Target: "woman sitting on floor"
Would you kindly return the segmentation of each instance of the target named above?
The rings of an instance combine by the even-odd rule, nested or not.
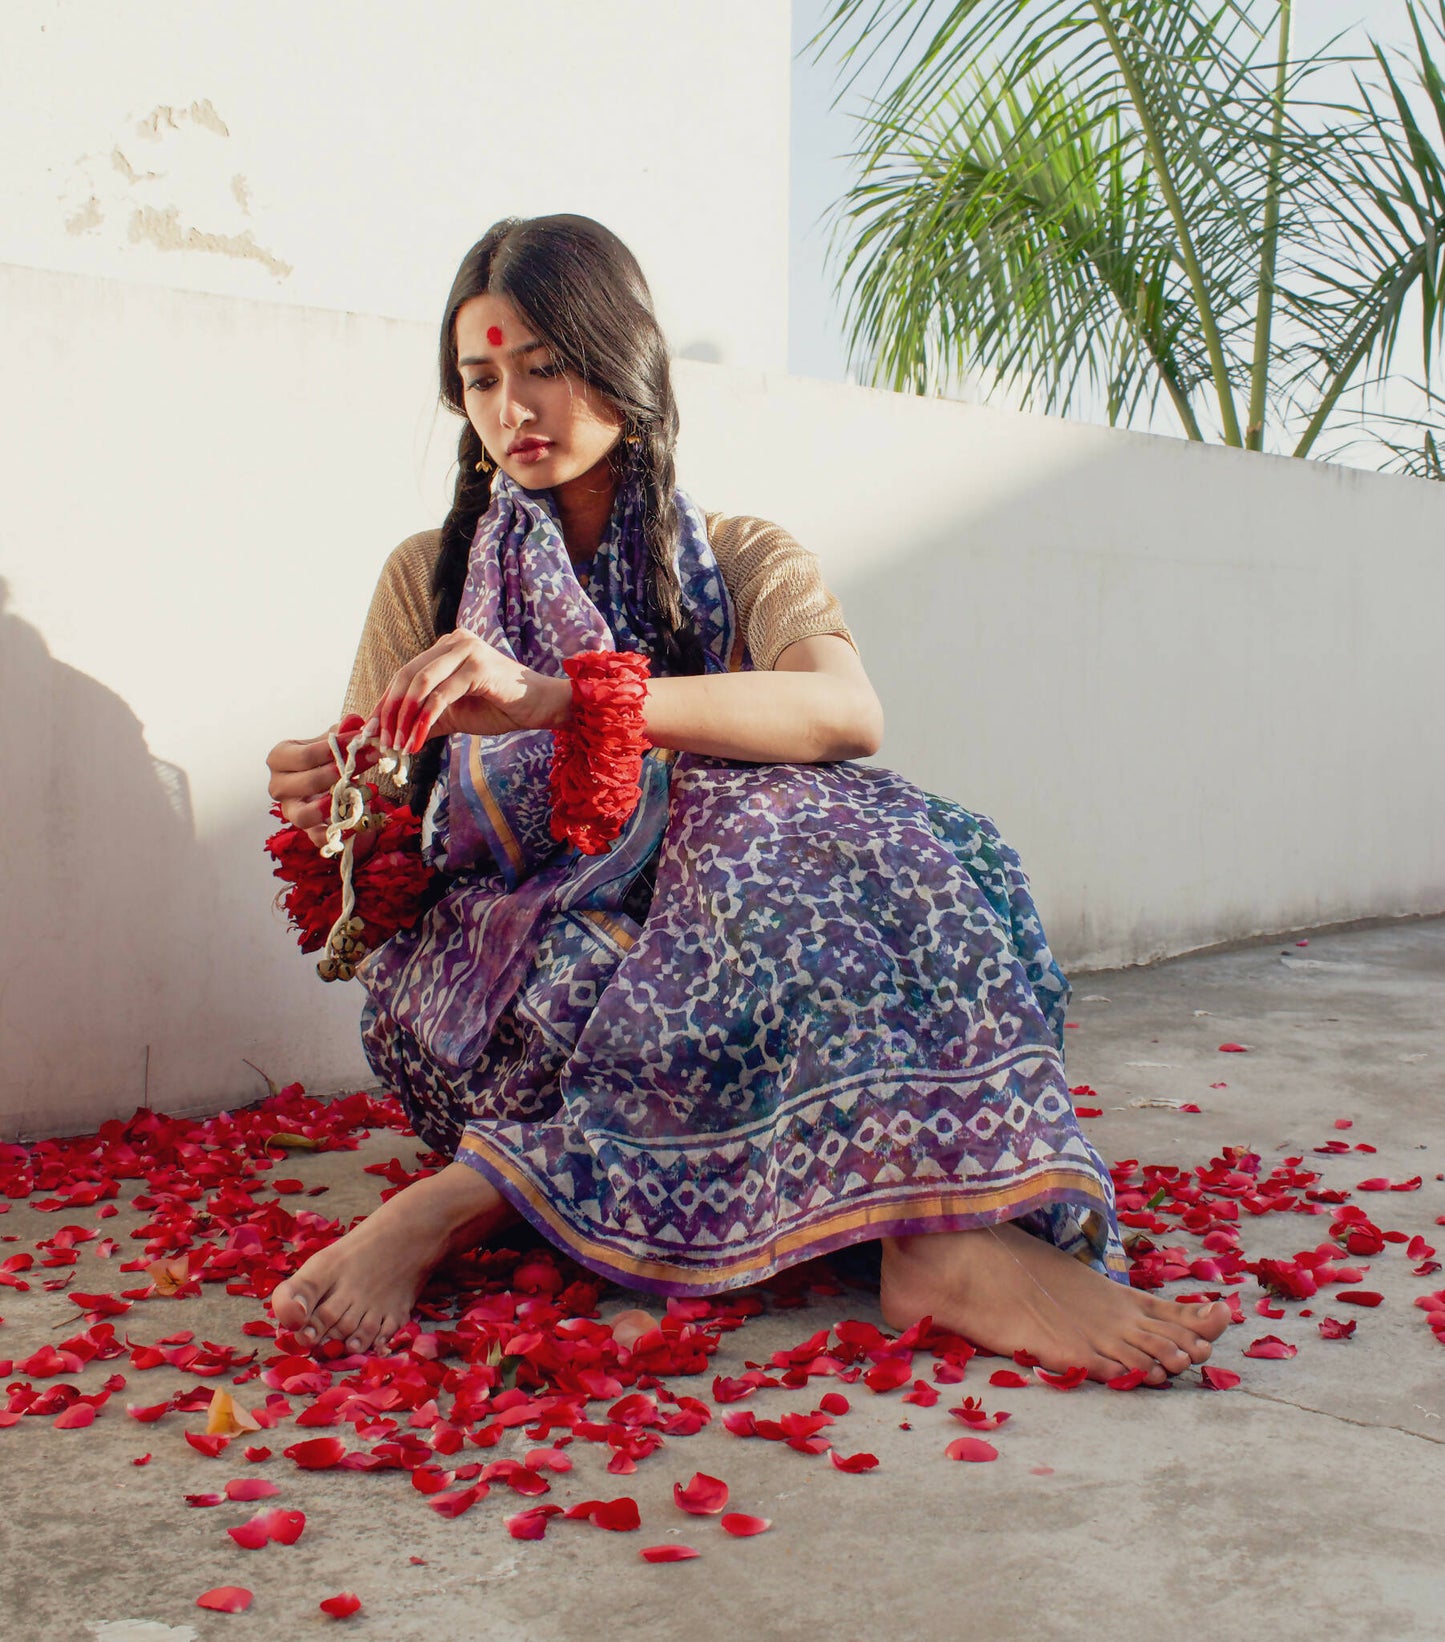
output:
[[[400,1095],[417,1135],[455,1161],[399,1193],[278,1288],[274,1314],[305,1341],[384,1347],[445,1253],[484,1241],[518,1214],[583,1266],[625,1285],[666,1295],[715,1294],[855,1242],[882,1240],[881,1311],[895,1329],[927,1316],[983,1347],[1107,1379],[1138,1368],[1155,1384],[1206,1358],[1229,1317],[1223,1304],[1184,1306],[1129,1289],[1107,1173],[1075,1122],[1060,1049],[1067,984],[1050,955],[1018,860],[988,821],[855,759],[879,749],[882,711],[816,560],[773,524],[703,514],[674,484],[677,419],[665,347],[640,269],[616,237],[588,218],[560,216],[497,223],[463,259],[441,324],[441,398],[462,420],[454,503],[442,528],[403,542],[386,563],[363,634],[339,734],[419,754],[409,792],[440,887],[426,913],[362,960],[364,1048],[378,1078]],[[590,855],[552,836],[552,732],[578,731],[587,692],[562,663],[596,651],[637,653],[650,663],[637,798],[611,847]],[[336,767],[325,736],[273,749],[270,789],[288,822],[322,840]]]

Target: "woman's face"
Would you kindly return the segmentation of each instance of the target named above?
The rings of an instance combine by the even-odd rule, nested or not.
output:
[[[466,301],[457,311],[454,329],[466,413],[490,457],[513,480],[528,490],[555,488],[584,475],[599,464],[617,443],[624,420],[614,405],[578,377],[555,364],[549,348],[507,299],[487,294]]]

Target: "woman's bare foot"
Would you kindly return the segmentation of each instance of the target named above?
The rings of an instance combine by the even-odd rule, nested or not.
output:
[[[1229,1324],[1229,1310],[1224,1304],[1183,1305],[1127,1288],[1011,1223],[978,1230],[884,1239],[880,1300],[887,1325],[900,1330],[926,1316],[985,1350],[1005,1355],[1024,1349],[1051,1371],[1082,1365],[1093,1379],[1107,1380],[1139,1368],[1154,1385],[1210,1357],[1212,1344]]]
[[[455,1162],[396,1194],[340,1239],[314,1255],[274,1291],[272,1303],[275,1320],[310,1347],[335,1337],[355,1353],[386,1345],[394,1333],[408,1321],[415,1301],[431,1272],[447,1254],[478,1245],[516,1216],[490,1182],[465,1163]]]

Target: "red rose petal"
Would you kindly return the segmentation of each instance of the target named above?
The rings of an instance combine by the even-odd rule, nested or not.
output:
[[[345,1592],[318,1602],[320,1610],[335,1618],[346,1618],[358,1612],[362,1606],[360,1599],[353,1593]]]
[[[305,1527],[306,1519],[304,1512],[274,1508],[251,1519],[263,1528],[269,1538],[278,1543],[292,1545],[298,1540]]]
[[[1059,1391],[1071,1391],[1087,1381],[1088,1373],[1085,1367],[1076,1365],[1057,1372],[1048,1370],[1040,1366],[1034,1369],[1035,1378]]]
[[[1206,1365],[1200,1369],[1201,1380],[1205,1387],[1218,1391],[1228,1391],[1241,1383],[1241,1376],[1233,1371]]]
[[[993,1372],[989,1378],[989,1384],[996,1387],[1014,1389],[1026,1388],[1032,1383],[1029,1379],[1013,1370],[1004,1369]]]
[[[232,1586],[221,1586],[207,1591],[197,1598],[197,1606],[216,1611],[231,1613],[245,1612],[252,1600],[252,1593],[244,1588]]]
[[[1144,1383],[1147,1377],[1147,1371],[1135,1368],[1127,1371],[1123,1374],[1111,1379],[1106,1382],[1107,1388],[1119,1391],[1131,1391]]]
[[[200,1434],[202,1433],[184,1432],[185,1439],[188,1444],[207,1457],[216,1458],[231,1441],[230,1437],[219,1434]]]
[[[650,1563],[667,1563],[693,1559],[701,1555],[698,1551],[690,1547],[682,1545],[662,1545],[642,1549],[638,1554],[642,1559]]]
[[[1326,1316],[1319,1321],[1318,1326],[1321,1336],[1326,1339],[1335,1340],[1350,1339],[1357,1329],[1357,1322],[1354,1318],[1347,1321],[1339,1320]]]
[[[1227,1042],[1219,1045],[1219,1052],[1236,1053],[1242,1053],[1249,1052],[1248,1046],[1233,1042]]]
[[[1383,1302],[1383,1296],[1380,1292],[1359,1289],[1337,1291],[1334,1297],[1337,1301],[1364,1307],[1377,1307]]]
[[[830,1461],[836,1469],[851,1474],[862,1473],[876,1468],[879,1462],[876,1456],[870,1453],[863,1452],[847,1457],[840,1456],[835,1449],[830,1454]]]
[[[841,1416],[847,1414],[850,1410],[850,1405],[846,1397],[839,1393],[831,1392],[826,1394],[820,1399],[819,1406],[820,1410],[835,1416]],[[1410,1258],[1417,1258],[1413,1254]]]
[[[225,1494],[228,1499],[238,1502],[247,1502],[278,1495],[281,1491],[276,1484],[266,1479],[253,1477],[228,1481],[225,1485]]]
[[[720,1480],[699,1472],[695,1474],[685,1488],[680,1484],[675,1484],[673,1491],[675,1504],[682,1510],[691,1514],[717,1514],[723,1511],[729,1499],[729,1486]]]
[[[489,1485],[482,1483],[459,1491],[436,1494],[427,1499],[428,1506],[439,1515],[449,1519],[454,1519],[467,1511],[480,1499],[485,1497],[489,1491]]]
[[[945,1450],[946,1457],[952,1460],[974,1463],[990,1462],[998,1458],[998,1451],[992,1444],[981,1438],[969,1437],[961,1437],[948,1444]]]
[[[54,1428],[59,1430],[78,1429],[91,1425],[96,1417],[96,1409],[88,1403],[77,1402],[62,1412],[52,1423]]]
[[[771,1528],[771,1520],[756,1516],[742,1513],[729,1513],[721,1517],[720,1524],[724,1531],[736,1537],[750,1537],[761,1533]]]
[[[301,1442],[283,1450],[285,1457],[291,1458],[298,1467],[305,1469],[326,1469],[336,1466],[346,1455],[346,1446],[340,1439],[333,1437],[322,1437]]]
[[[206,1508],[222,1505],[225,1501],[225,1496],[219,1493],[209,1492],[210,1493],[186,1494],[184,1498],[187,1505],[194,1508]]]
[[[545,1535],[547,1521],[550,1517],[562,1514],[562,1507],[550,1504],[527,1509],[503,1520],[512,1538],[527,1540],[542,1539]]]
[[[884,1393],[895,1389],[906,1382],[912,1375],[911,1358],[907,1356],[886,1357],[863,1375],[863,1382],[876,1393]]]
[[[240,1546],[247,1549],[256,1550],[264,1548],[270,1541],[270,1536],[258,1519],[254,1518],[244,1523],[227,1529],[228,1535]]]
[[[1271,1335],[1266,1335],[1255,1341],[1245,1348],[1243,1355],[1250,1358],[1283,1360],[1293,1358],[1297,1353],[1297,1347]]]

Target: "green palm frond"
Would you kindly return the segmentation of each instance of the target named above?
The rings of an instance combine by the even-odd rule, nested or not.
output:
[[[1415,0],[1406,0],[1425,112],[1419,115],[1393,64],[1376,46],[1377,89],[1358,79],[1354,104],[1313,102],[1306,93],[1334,45],[1298,62],[1288,56],[1289,0],[841,0],[814,44],[837,53],[852,84],[872,74],[885,82],[861,121],[857,179],[836,212],[834,229],[851,351],[880,384],[933,393],[981,371],[1045,410],[1066,413],[1084,389],[1103,394],[1111,420],[1128,422],[1168,400],[1186,435],[1263,448],[1265,427],[1306,455],[1347,392],[1387,376],[1409,300],[1421,300],[1426,380],[1445,319],[1445,82],[1435,66]],[[1434,0],[1433,31],[1445,40],[1445,0]]]

